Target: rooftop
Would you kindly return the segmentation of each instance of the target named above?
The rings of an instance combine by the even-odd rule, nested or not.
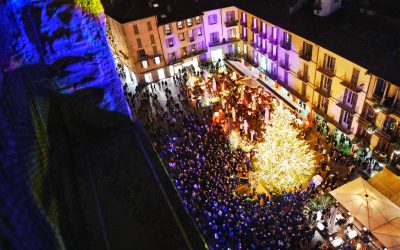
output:
[[[156,0],[151,4],[144,0],[114,0],[114,4],[104,3],[106,14],[123,23],[155,15],[160,25],[200,15],[204,11],[231,6],[235,6],[317,44],[369,70],[369,72],[395,84],[400,85],[400,19],[398,13],[400,9],[400,1],[392,0],[379,1],[375,0],[370,0],[368,5],[364,0],[342,0],[342,8],[328,17],[320,17],[313,14],[312,1],[293,14],[288,10],[298,1],[294,0],[164,0]],[[158,3],[158,7],[154,7],[154,3]],[[162,19],[161,15],[166,15]]]

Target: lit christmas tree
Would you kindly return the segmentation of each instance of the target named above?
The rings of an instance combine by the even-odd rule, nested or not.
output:
[[[274,104],[275,109],[271,116],[270,124],[265,129],[264,141],[256,146],[258,153],[255,162],[257,170],[256,175],[258,180],[265,188],[279,192],[292,189],[310,179],[315,164],[314,159],[314,154],[304,140],[299,138],[300,131],[292,125],[295,120],[295,116],[289,111],[280,105]]]

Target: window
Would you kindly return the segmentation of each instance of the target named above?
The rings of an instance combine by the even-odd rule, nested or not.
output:
[[[319,98],[319,108],[323,110],[325,114],[327,112],[329,101],[329,99],[320,95]]]
[[[276,40],[277,38],[277,28],[276,27],[272,27],[272,36],[273,40]]]
[[[185,36],[183,32],[181,33],[179,33],[178,36],[180,40],[180,41],[184,41],[185,40]]]
[[[357,85],[359,77],[360,70],[359,72],[359,70],[354,68],[352,74],[351,83],[355,85]]]
[[[151,44],[155,44],[155,39],[154,35],[150,35],[150,38]]]
[[[284,84],[287,85],[288,85],[288,71],[285,71],[284,74]]]
[[[138,38],[136,39],[138,48],[141,48],[142,46],[141,40],[142,39]]]
[[[234,10],[226,12],[226,21],[229,22],[235,21],[235,11]]]
[[[179,29],[183,29],[183,22],[182,21],[178,21],[177,24],[177,28]]]
[[[331,87],[332,83],[332,79],[324,75],[321,75],[321,89],[328,93],[330,92]]]
[[[217,32],[212,32],[214,33],[210,33],[210,41],[213,43],[218,43],[219,41],[219,33]]]
[[[152,28],[151,21],[147,21],[147,25],[148,31],[152,31]]]
[[[247,22],[247,14],[244,12],[242,12],[241,21],[241,23],[246,24]]]
[[[303,49],[300,54],[301,54],[301,57],[307,60],[311,60],[312,56],[312,45],[306,42],[303,42]]]
[[[200,24],[201,23],[201,19],[200,16],[196,16],[195,19],[196,24]]]
[[[284,45],[290,46],[291,42],[291,35],[289,34],[290,33],[284,32],[284,39],[283,41]]]
[[[202,36],[202,29],[200,28],[197,29],[197,34],[198,36]]]
[[[257,29],[257,20],[254,16],[252,19],[252,25],[253,29]]]
[[[148,68],[148,64],[147,60],[143,60],[142,62],[142,66],[144,69]]]
[[[144,75],[145,81],[145,82],[149,83],[153,81],[152,74],[150,73],[148,73]]]
[[[209,25],[213,25],[217,23],[217,14],[212,14],[208,16],[208,23]]]
[[[145,57],[146,56],[145,51],[144,49],[140,49],[139,51],[138,49],[138,57],[141,58]]]
[[[156,55],[158,54],[158,51],[156,46],[154,46],[152,48],[153,50],[153,54]]]
[[[374,94],[373,92],[374,96],[375,96],[379,98],[383,98],[384,97],[384,93],[386,88],[386,84],[385,80],[378,78],[376,81],[375,89],[374,90]]]
[[[192,42],[195,40],[193,33],[193,30],[189,30],[188,33],[189,41]]]
[[[399,129],[398,128],[398,122],[393,118],[389,116],[387,116],[385,121],[383,125],[383,130],[394,136],[397,136],[398,134]]]
[[[190,18],[186,20],[187,27],[191,27],[192,25],[192,19]]]
[[[154,58],[154,61],[156,65],[159,65],[161,63],[160,58],[159,56],[158,56]]]
[[[357,94],[353,92],[348,89],[346,89],[344,95],[344,100],[343,100],[346,105],[351,107],[355,108],[357,102],[358,96]]]
[[[169,67],[169,69],[170,75],[173,76],[174,74],[174,68],[171,64]]]
[[[344,110],[342,110],[341,113],[341,120],[340,118],[341,123],[348,125],[351,125],[352,118],[349,112],[348,112]]]
[[[324,57],[324,68],[326,68],[332,71],[333,71],[335,67],[335,63],[336,59],[334,57],[330,56],[327,54],[325,54]]]
[[[134,25],[133,26],[134,34],[137,34],[135,35],[139,34],[138,27],[136,24]]]
[[[173,38],[169,38],[168,40],[167,38],[167,43],[168,47],[171,47],[169,48],[174,47],[174,39]]]
[[[230,39],[236,38],[236,28],[232,28],[228,29],[228,34]]]
[[[165,33],[165,35],[170,35],[171,33],[170,25],[168,24],[167,23],[164,27]]]
[[[265,34],[267,33],[266,27],[267,27],[265,22],[262,22],[262,26],[261,24],[262,28],[262,33]]]
[[[162,68],[157,71],[158,75],[159,80],[160,79],[164,79],[165,77],[164,69]]]

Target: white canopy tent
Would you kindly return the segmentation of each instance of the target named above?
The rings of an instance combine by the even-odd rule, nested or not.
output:
[[[350,211],[355,218],[372,232],[381,243],[391,249],[400,249],[400,208],[391,201],[366,181],[360,177],[330,192],[331,195],[349,211]],[[399,248],[391,248],[396,246]]]

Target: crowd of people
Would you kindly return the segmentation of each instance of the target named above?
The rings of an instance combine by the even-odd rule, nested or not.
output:
[[[314,192],[309,188],[297,188],[292,192],[286,192],[282,194],[272,194],[258,193],[254,188],[250,188],[248,192],[240,192],[238,187],[248,184],[248,175],[251,168],[251,154],[245,152],[240,149],[232,150],[229,144],[224,123],[216,123],[213,117],[216,107],[204,105],[189,105],[196,102],[199,97],[188,91],[186,83],[189,77],[194,75],[200,77],[202,73],[190,67],[182,70],[178,75],[173,78],[175,84],[180,90],[174,97],[166,82],[153,83],[138,95],[126,95],[131,107],[143,122],[158,152],[165,163],[187,211],[191,216],[206,239],[211,249],[304,249],[308,247],[313,236],[315,229],[310,222],[310,217],[303,212],[304,204]],[[243,102],[243,106],[234,105],[235,100],[231,100],[225,110],[236,108],[238,112],[243,112],[245,107],[251,110],[250,106]],[[255,115],[262,119],[263,114],[254,112],[254,114],[248,113],[249,116]],[[245,116],[239,121],[239,116],[235,126],[240,127]],[[160,103],[161,98],[166,99],[166,106]]]

